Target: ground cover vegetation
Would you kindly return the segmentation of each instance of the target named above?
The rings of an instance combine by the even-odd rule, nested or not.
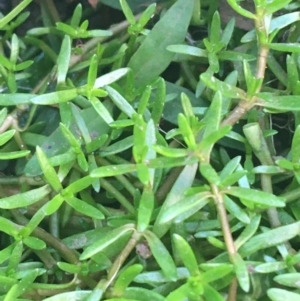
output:
[[[250,300],[299,301],[300,227],[300,91],[299,68],[300,2],[290,0],[218,1],[195,0],[149,1],[140,0],[60,1],[46,0],[42,1],[22,0],[1,2],[0,87],[0,301],[29,300],[192,301]]]

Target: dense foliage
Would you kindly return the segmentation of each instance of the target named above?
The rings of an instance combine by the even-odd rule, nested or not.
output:
[[[194,0],[151,1],[137,0],[99,0],[96,12],[86,5],[75,4],[69,19],[66,12],[62,20],[59,5],[52,0],[39,1],[37,21],[31,17],[33,0],[22,0],[0,19],[0,172],[0,300],[167,301],[222,301],[249,300],[300,301],[299,245],[300,223],[300,83],[299,79],[300,61],[300,3],[296,0],[256,0],[252,1]],[[89,25],[90,17],[107,18],[107,14],[122,16],[124,20],[109,19],[109,30]],[[232,8],[237,14],[237,23],[232,17]]]

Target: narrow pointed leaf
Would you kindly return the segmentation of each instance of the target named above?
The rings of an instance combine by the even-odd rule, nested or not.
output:
[[[300,301],[300,294],[294,293],[295,292],[290,292],[286,290],[282,289],[272,288],[267,291],[267,294],[271,301],[283,301],[287,300],[292,301]]]
[[[136,112],[126,99],[117,91],[111,87],[110,86],[106,86],[106,89],[110,97],[116,106],[122,111],[130,118],[132,118],[133,115],[137,113]]]
[[[285,205],[284,199],[276,196],[272,194],[262,191],[240,187],[230,187],[223,191],[227,194],[258,204],[264,205],[270,207],[284,207]]]
[[[266,232],[253,237],[240,248],[239,252],[242,257],[244,257],[254,253],[259,250],[278,245],[284,242],[289,240],[294,237],[300,233],[300,222],[296,222],[291,224],[274,229],[270,230]]]
[[[5,209],[12,209],[25,207],[37,202],[46,196],[51,192],[49,185],[45,185],[45,186],[22,193],[3,198],[0,199],[0,208]]]
[[[126,225],[112,230],[104,234],[94,243],[86,248],[80,257],[80,260],[85,260],[100,252],[101,251],[106,247],[110,245],[122,237],[126,234],[126,233],[134,231],[133,226]]]
[[[50,163],[49,160],[42,149],[38,146],[37,145],[36,151],[39,163],[44,174],[44,176],[53,189],[57,192],[63,189],[62,185],[53,167]]]
[[[223,95],[227,97],[238,99],[246,99],[246,93],[242,90],[241,89],[234,86],[226,83],[219,80],[213,76],[207,73],[202,73],[200,77],[203,82],[210,88],[215,91],[218,91]]]
[[[78,198],[72,197],[67,197],[66,200],[67,203],[78,212],[79,212],[87,216],[97,219],[103,219],[104,217],[104,215],[96,208],[83,201],[79,200]]]
[[[45,94],[42,94],[38,96],[33,97],[30,101],[35,104],[44,105],[50,105],[62,103],[70,101],[78,96],[78,92],[77,89],[72,88],[74,89],[62,90],[64,91],[53,92]]]
[[[143,234],[146,239],[148,243],[152,253],[157,262],[164,273],[169,279],[175,281],[177,278],[177,272],[175,264],[169,252],[159,238],[153,233],[147,230]]]
[[[235,271],[239,284],[244,291],[247,292],[250,290],[250,280],[248,271],[247,266],[246,264],[242,258],[239,253],[237,253],[231,256],[232,260],[235,270]]]
[[[93,87],[94,89],[103,87],[112,83],[123,77],[123,76],[127,74],[130,69],[128,68],[121,68],[108,73],[96,79]]]
[[[198,264],[195,256],[190,246],[184,238],[177,234],[174,234],[173,237],[174,242],[177,250],[184,265],[188,270],[192,277],[193,276],[197,276],[199,273]]]
[[[131,172],[136,171],[136,165],[134,164],[119,164],[121,165],[116,165],[104,166],[96,169],[91,172],[90,176],[93,177],[99,177],[99,178],[103,177],[107,177],[119,175]]]

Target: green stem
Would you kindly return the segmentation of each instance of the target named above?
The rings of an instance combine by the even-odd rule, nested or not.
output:
[[[123,207],[127,209],[129,213],[133,214],[135,213],[135,209],[133,205],[128,201],[126,197],[122,194],[112,185],[106,180],[102,178],[100,178],[100,183],[101,187],[102,187],[113,195],[119,202]]]

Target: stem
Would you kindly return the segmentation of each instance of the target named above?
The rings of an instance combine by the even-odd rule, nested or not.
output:
[[[223,199],[223,195],[219,192],[217,185],[211,184],[211,188],[214,195],[215,205],[216,203],[217,210],[221,224],[222,231],[223,233],[226,246],[229,255],[230,261],[232,257],[232,256],[237,253],[237,252],[231,232],[227,215],[226,210]]]
[[[224,238],[227,251],[229,256],[229,260],[233,263],[233,257],[237,252],[237,251],[231,232],[227,215],[226,209],[224,203],[223,196],[219,191],[217,186],[213,184],[211,184],[211,188],[214,195],[214,199],[218,214]],[[227,301],[236,301],[237,284],[237,280],[238,279],[234,278],[230,286]]]
[[[241,119],[248,111],[254,107],[257,101],[257,97],[253,96],[250,100],[244,101],[246,100],[240,100],[238,104],[223,121],[220,126],[233,125]],[[256,79],[263,79],[265,75],[265,72],[267,64],[267,60],[269,49],[263,42],[261,38],[259,41],[260,46],[259,50],[258,57],[256,72]],[[260,22],[255,22],[257,31],[266,33],[262,36],[267,36],[265,25],[263,21],[263,16]],[[257,88],[256,93],[260,92],[262,86]]]
[[[118,272],[122,265],[128,257],[142,236],[142,234],[138,232],[134,231],[134,232],[132,235],[132,236],[123,250],[118,256],[114,262],[108,273],[107,279],[108,279],[110,283],[111,283],[116,276]]]
[[[300,197],[300,188],[296,188],[296,189],[286,192],[279,196],[282,197],[287,201],[285,202],[291,202],[299,199]]]
[[[172,169],[167,177],[164,181],[163,183],[157,191],[155,196],[158,203],[159,204],[161,204],[165,199],[167,195],[171,189],[178,177],[182,171],[184,167],[180,166]]]
[[[100,178],[100,184],[101,186],[112,194],[114,195],[114,196],[124,208],[125,208],[132,214],[136,213],[135,212],[135,209],[133,205],[128,201],[126,197],[122,194],[112,185],[106,180],[104,178]]]
[[[237,283],[238,285],[237,280],[237,278],[234,278],[230,285],[228,294],[227,301],[236,301]]]

